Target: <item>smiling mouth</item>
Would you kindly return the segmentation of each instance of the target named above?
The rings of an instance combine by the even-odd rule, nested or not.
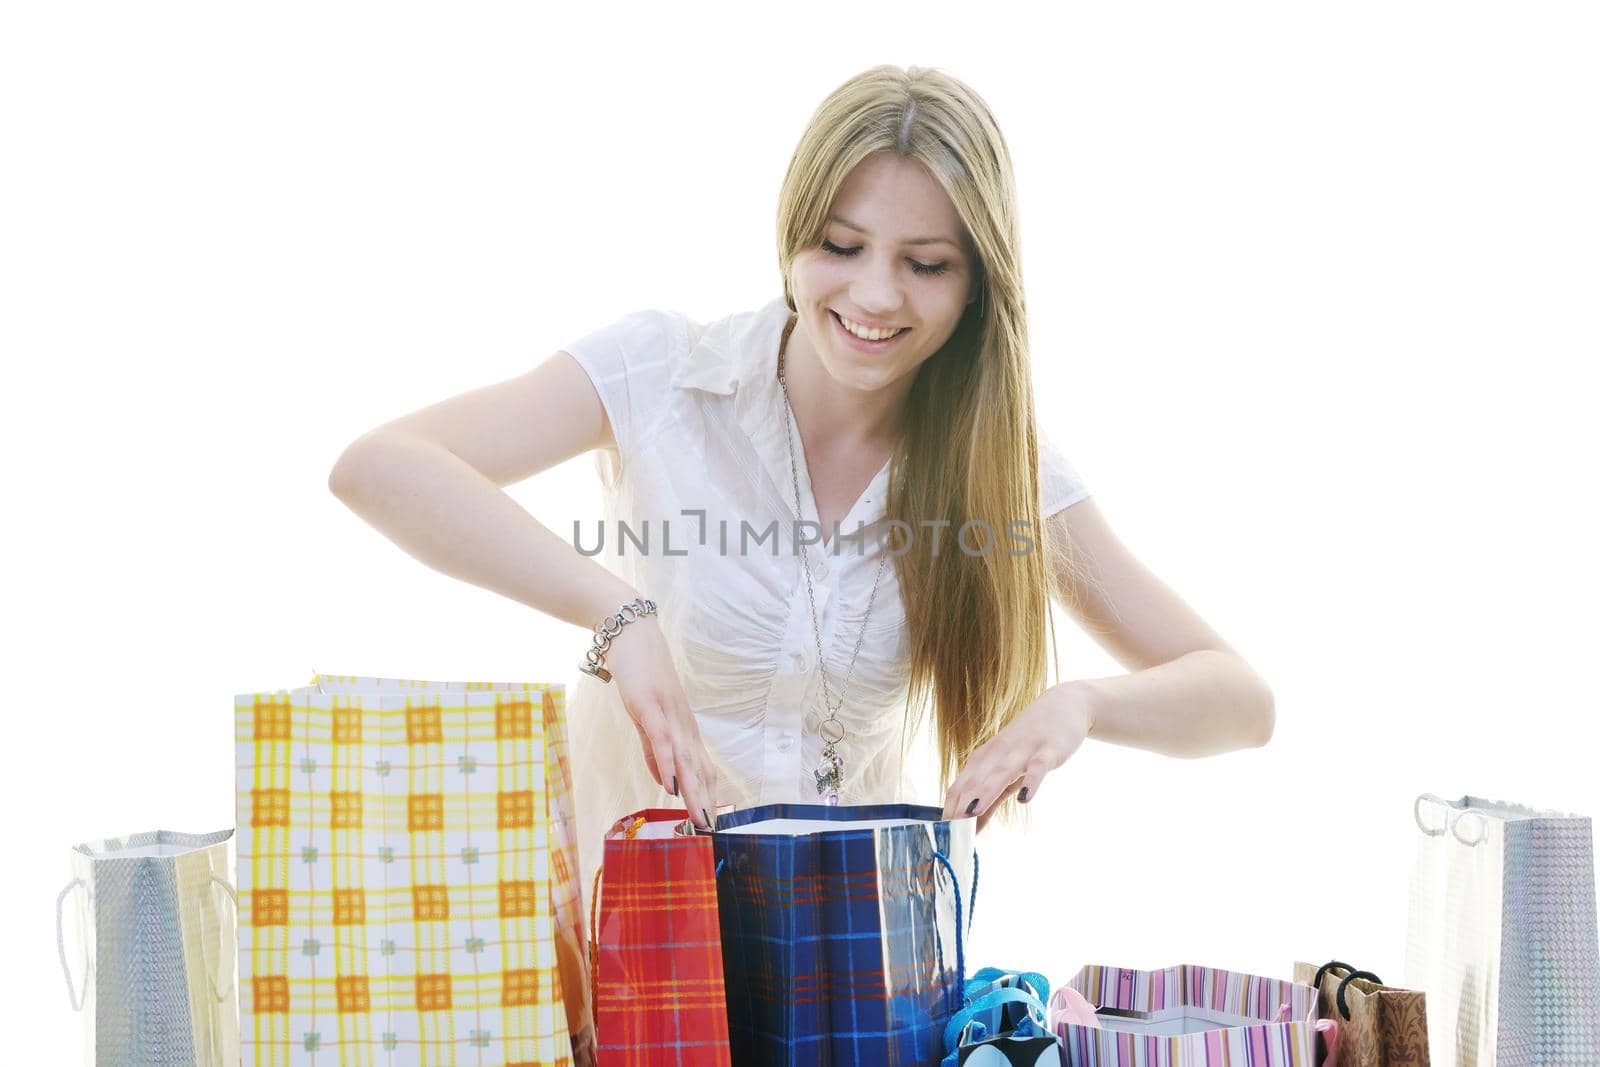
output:
[[[845,326],[839,313],[835,310],[829,308],[829,315],[833,319],[839,330],[846,338],[858,345],[873,348],[887,347],[907,333],[912,328],[903,327],[893,334],[881,339],[869,340],[854,333]]]

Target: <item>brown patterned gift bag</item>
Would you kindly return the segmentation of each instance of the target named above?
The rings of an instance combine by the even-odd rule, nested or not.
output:
[[[1319,967],[1301,962],[1295,963],[1295,981],[1318,989],[1318,1018],[1333,1020],[1337,1027],[1337,1067],[1430,1067],[1425,998],[1422,992],[1383,985],[1375,974],[1356,970],[1337,960]],[[1318,1063],[1323,1064],[1326,1047],[1319,1054]]]

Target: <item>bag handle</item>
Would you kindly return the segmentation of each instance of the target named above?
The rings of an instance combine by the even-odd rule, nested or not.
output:
[[[1322,1035],[1326,1053],[1319,1067],[1337,1067],[1338,1039],[1339,1027],[1337,1022],[1331,1019],[1319,1019],[1313,1025],[1314,1032]]]
[[[951,1017],[946,1026],[944,1036],[947,1057],[958,1053],[957,1043],[962,1032],[977,1016],[1009,1003],[1023,1003],[1029,1007],[1028,1017],[1048,1033],[1047,1026],[1044,1022],[1045,1010],[1039,998],[1028,989],[1013,987],[1001,987],[990,992],[965,1006]]]
[[[1351,981],[1358,978],[1364,979],[1379,985],[1383,984],[1381,979],[1376,975],[1367,971],[1353,971],[1341,981],[1336,994],[1336,1003],[1339,1011],[1344,1020],[1349,1021],[1351,1017],[1347,1002],[1347,988]]]
[[[1451,828],[1452,835],[1461,843],[1469,847],[1475,847],[1483,843],[1488,835],[1488,820],[1478,812],[1468,810],[1461,813],[1453,822]],[[1461,824],[1469,818],[1476,820],[1479,830],[1477,836],[1471,841],[1461,836]]]
[[[598,972],[599,956],[597,914],[599,894],[603,872],[603,863],[597,867],[593,883],[589,921],[589,936],[591,989],[598,988]]]
[[[205,950],[204,939],[201,939],[201,951],[202,961],[207,969],[208,979],[217,1003],[223,1003],[235,991],[231,972],[229,988],[225,993],[219,990],[216,983],[216,973],[221,967],[220,951],[217,969],[212,967],[209,960],[205,960]],[[211,872],[208,887],[221,886],[233,906],[233,921],[237,924],[238,904],[236,892],[230,883]]]
[[[1351,965],[1337,960],[1331,960],[1318,969],[1312,983],[1312,987],[1319,991],[1321,982],[1326,974],[1333,969],[1338,969],[1348,972],[1355,970]]]
[[[933,854],[935,862],[943,866],[950,876],[954,892],[956,925],[957,986],[964,991],[965,976],[961,898],[958,879],[948,858],[943,852],[935,850]],[[940,953],[941,959],[941,972],[943,967],[941,947]],[[937,924],[935,924],[935,934],[937,943]],[[935,876],[935,884],[937,887],[937,870]]]
[[[1050,996],[1048,981],[1042,973],[1014,970],[1005,970],[994,967],[984,967],[975,972],[967,983],[969,989],[976,991],[1007,975],[1014,975],[1029,988],[1042,1003]]]
[[[1413,810],[1414,819],[1421,831],[1429,837],[1440,837],[1447,831],[1462,844],[1472,848],[1482,844],[1488,835],[1487,820],[1481,813],[1468,809],[1459,809],[1434,794],[1424,793],[1415,798]],[[1445,821],[1437,828],[1430,827],[1422,820],[1422,806],[1425,802],[1438,805],[1445,810]],[[1477,836],[1470,840],[1461,835],[1461,822],[1467,818],[1475,819],[1479,828]]]
[[[88,887],[81,878],[73,878],[58,896],[57,905],[56,927],[59,957],[66,980],[73,1012],[81,1011],[86,1000],[90,966],[89,954],[87,942],[84,943],[84,964],[83,987],[81,994],[75,993],[64,946],[64,926],[63,905],[66,898],[76,887],[83,887],[87,894]]]
[[[956,919],[956,955],[958,987],[964,991],[965,985],[964,940],[963,911],[958,879],[949,858],[936,848],[933,853],[934,860],[941,865],[950,876],[955,903]],[[968,917],[970,922],[970,914],[975,911],[978,865],[978,855],[974,849],[974,881],[968,911]]]
[[[966,913],[966,931],[970,936],[970,929],[975,910],[980,868],[978,851],[974,850],[973,857],[974,879],[969,898],[969,903]],[[958,922],[958,935],[960,931],[962,910],[960,902],[959,885],[948,857],[943,853],[935,849],[934,856],[936,861],[942,864],[951,877],[952,884],[956,889],[956,902]],[[997,971],[994,976],[998,977],[1000,973],[1010,973]],[[963,981],[965,976],[963,971]]]
[[[1450,806],[1443,799],[1432,793],[1422,793],[1415,798],[1413,808],[1413,817],[1419,829],[1426,835],[1430,837],[1442,836],[1449,828],[1449,814]],[[1436,829],[1424,823],[1422,816],[1422,808],[1425,802],[1437,805],[1445,810],[1446,814],[1443,823]]]
[[[1048,1007],[1048,1019],[1051,1030],[1054,1031],[1063,1024],[1097,1028],[1101,1025],[1095,1007],[1087,998],[1070,984],[1059,986],[1052,994]]]

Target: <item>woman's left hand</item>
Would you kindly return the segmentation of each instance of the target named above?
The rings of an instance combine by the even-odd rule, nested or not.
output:
[[[1036,796],[1043,778],[1073,755],[1088,735],[1092,723],[1085,692],[1071,680],[1052,686],[1022,710],[997,735],[974,750],[947,791],[942,818],[947,819],[976,815],[980,833],[1001,803],[1016,792],[1023,804]]]

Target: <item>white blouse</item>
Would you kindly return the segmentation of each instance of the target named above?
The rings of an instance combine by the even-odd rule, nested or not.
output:
[[[813,772],[820,760],[823,699],[808,594],[794,537],[794,487],[775,362],[789,311],[781,294],[764,306],[702,325],[675,311],[638,310],[563,347],[589,374],[608,415],[618,448],[596,453],[604,494],[604,523],[582,519],[574,535],[577,545],[658,605],[660,624],[707,749],[719,769],[716,803],[741,807],[776,802],[820,803]],[[906,790],[900,741],[909,679],[908,640],[894,561],[887,560],[839,717],[846,730],[841,805],[897,802]],[[568,701],[583,886],[592,882],[605,829],[620,816],[645,807],[682,807],[653,781],[616,686],[578,671]],[[806,544],[831,695],[838,701],[877,568],[890,464],[885,462],[826,543]],[[1041,430],[1041,514],[1047,517],[1089,495],[1083,481]],[[799,433],[791,429],[804,518],[813,537],[819,521]],[[940,550],[951,550],[954,531],[945,529]]]

